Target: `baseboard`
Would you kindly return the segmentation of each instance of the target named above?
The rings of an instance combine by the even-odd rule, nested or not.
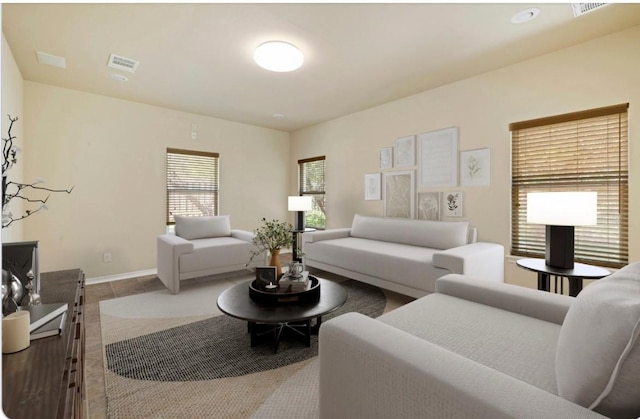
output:
[[[152,275],[157,275],[157,269],[150,269],[148,270],[138,271],[134,272],[130,272],[119,274],[105,276],[92,278],[87,278],[84,284],[89,285],[120,280]]]

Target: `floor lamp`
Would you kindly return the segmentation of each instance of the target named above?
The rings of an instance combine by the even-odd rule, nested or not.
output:
[[[527,193],[527,223],[546,225],[545,238],[545,262],[547,266],[560,269],[574,269],[574,226],[597,225],[597,192],[540,192],[540,193]]]

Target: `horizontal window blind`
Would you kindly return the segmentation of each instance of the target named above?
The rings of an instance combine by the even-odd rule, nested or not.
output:
[[[210,215],[218,215],[219,207],[219,154],[215,153],[167,148],[167,158],[166,221],[168,225],[175,223],[175,215],[197,216]]]
[[[628,131],[627,112],[628,104],[610,107],[511,124],[512,144],[512,254],[521,256],[544,257],[545,247],[545,226],[526,223],[527,206],[526,197],[528,192],[582,191],[594,191],[598,193],[598,221],[596,226],[579,226],[575,228],[575,261],[610,267],[620,267],[628,263]]]
[[[325,195],[326,160],[324,156],[314,157],[315,158],[303,159],[298,161],[299,169],[299,192],[301,196],[305,195],[312,196],[312,211],[305,211],[305,226],[320,229],[326,228],[326,202]]]

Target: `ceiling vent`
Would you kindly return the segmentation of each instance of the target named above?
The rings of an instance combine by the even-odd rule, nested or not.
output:
[[[574,17],[577,17],[593,11],[606,6],[610,3],[571,3],[572,6]]]
[[[135,60],[114,54],[111,54],[108,63],[108,67],[114,68],[120,70],[126,71],[131,73],[135,72],[139,64],[139,62]]]

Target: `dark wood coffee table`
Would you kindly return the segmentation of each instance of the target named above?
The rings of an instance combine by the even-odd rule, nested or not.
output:
[[[311,346],[311,336],[317,334],[322,321],[322,316],[336,310],[345,303],[347,296],[345,289],[337,283],[319,278],[320,286],[320,295],[318,300],[310,302],[292,302],[273,304],[258,303],[251,298],[249,292],[249,282],[238,284],[229,288],[221,293],[217,301],[218,308],[225,314],[248,322],[248,328],[251,338],[251,347],[255,346],[266,339],[273,341],[275,354],[277,352],[281,337],[285,333],[295,336],[302,340],[307,346]],[[315,318],[315,324],[310,324]]]

